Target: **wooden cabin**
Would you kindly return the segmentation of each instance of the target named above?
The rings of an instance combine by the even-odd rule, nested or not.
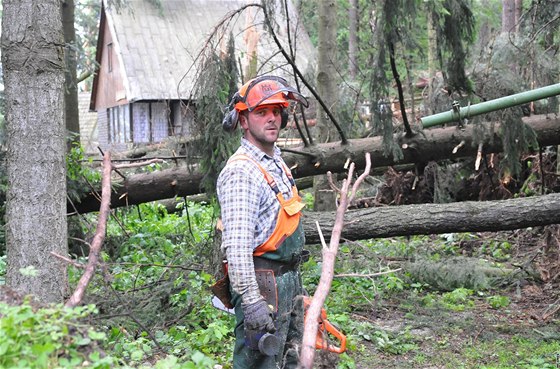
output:
[[[285,76],[291,75],[291,69],[283,58],[271,37],[264,29],[262,9],[248,6],[245,0],[165,0],[158,2],[143,0],[128,1],[119,9],[115,8],[114,2],[103,0],[98,39],[96,58],[99,68],[94,78],[89,109],[97,112],[98,143],[101,149],[126,150],[139,145],[163,142],[170,136],[189,136],[189,127],[194,115],[192,109],[185,109],[186,104],[196,107],[196,102],[189,99],[196,79],[196,57],[205,45],[209,35],[228,13],[247,8],[232,17],[227,33],[235,35],[236,60],[240,60],[239,70],[244,71],[255,62],[248,59],[249,55],[256,55],[256,64],[260,75],[269,72]],[[301,24],[297,24],[298,17],[293,6],[289,2],[291,38],[298,48],[296,62],[301,69],[306,71],[315,64],[315,51]],[[276,11],[277,35],[288,51],[287,28],[283,8],[284,1],[277,1],[279,7]]]

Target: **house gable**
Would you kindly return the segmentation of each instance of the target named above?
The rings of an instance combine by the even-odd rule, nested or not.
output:
[[[107,0],[103,1],[96,59],[100,68],[94,78],[90,108],[99,112],[99,141],[101,147],[112,147],[145,142],[158,142],[173,134],[188,134],[188,120],[193,111],[186,111],[180,106],[180,101],[190,101],[196,80],[198,58],[210,34],[228,13],[237,14],[227,24],[231,27],[223,36],[227,38],[231,31],[235,38],[237,59],[256,68],[259,74],[271,72],[281,75],[286,63],[269,35],[265,32],[261,11],[259,16],[258,8],[247,8],[244,14],[235,12],[247,6],[247,0],[172,0],[159,2],[160,7],[147,0],[135,0],[120,9],[107,6]],[[293,43],[298,45],[296,62],[302,70],[314,64],[315,51],[306,33],[298,31],[298,36],[291,35]],[[285,27],[278,27],[277,36],[284,41],[284,48],[288,50]],[[298,17],[290,14],[291,22]],[[302,29],[301,25],[291,25],[295,28]],[[256,59],[250,61],[250,55],[255,55]],[[281,14],[283,10],[276,9],[276,14]],[[289,9],[296,10],[290,2]],[[167,128],[162,124],[167,121]]]

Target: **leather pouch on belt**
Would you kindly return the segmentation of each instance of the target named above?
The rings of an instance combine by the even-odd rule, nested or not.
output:
[[[213,294],[223,303],[226,308],[230,309],[234,308],[231,299],[232,298],[230,290],[230,282],[227,269],[227,264],[224,262],[223,267],[224,276],[220,279],[213,285],[211,287]]]
[[[276,280],[273,270],[259,269],[255,271],[257,283],[261,294],[267,303],[273,307],[273,312],[277,314],[278,308],[278,296],[277,291]]]

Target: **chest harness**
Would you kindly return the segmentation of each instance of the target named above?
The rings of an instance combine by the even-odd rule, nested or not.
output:
[[[274,193],[280,204],[280,208],[277,217],[275,229],[268,239],[256,248],[253,253],[253,256],[262,256],[267,253],[275,252],[282,244],[284,240],[295,232],[300,222],[301,211],[305,205],[301,200],[299,195],[292,175],[288,168],[282,163],[282,168],[288,179],[291,185],[292,195],[290,199],[286,200],[272,176],[257,162],[249,156],[243,154],[239,154],[232,157],[228,162],[240,160],[247,160],[253,162],[262,173],[266,181]]]

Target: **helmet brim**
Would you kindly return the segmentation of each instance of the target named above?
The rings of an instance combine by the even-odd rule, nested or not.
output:
[[[307,99],[301,94],[296,90],[291,87],[287,86],[271,92],[260,99],[256,101],[246,101],[247,108],[250,112],[260,105],[266,105],[279,104],[285,107],[289,106],[289,100],[301,103],[306,107],[309,105]]]

